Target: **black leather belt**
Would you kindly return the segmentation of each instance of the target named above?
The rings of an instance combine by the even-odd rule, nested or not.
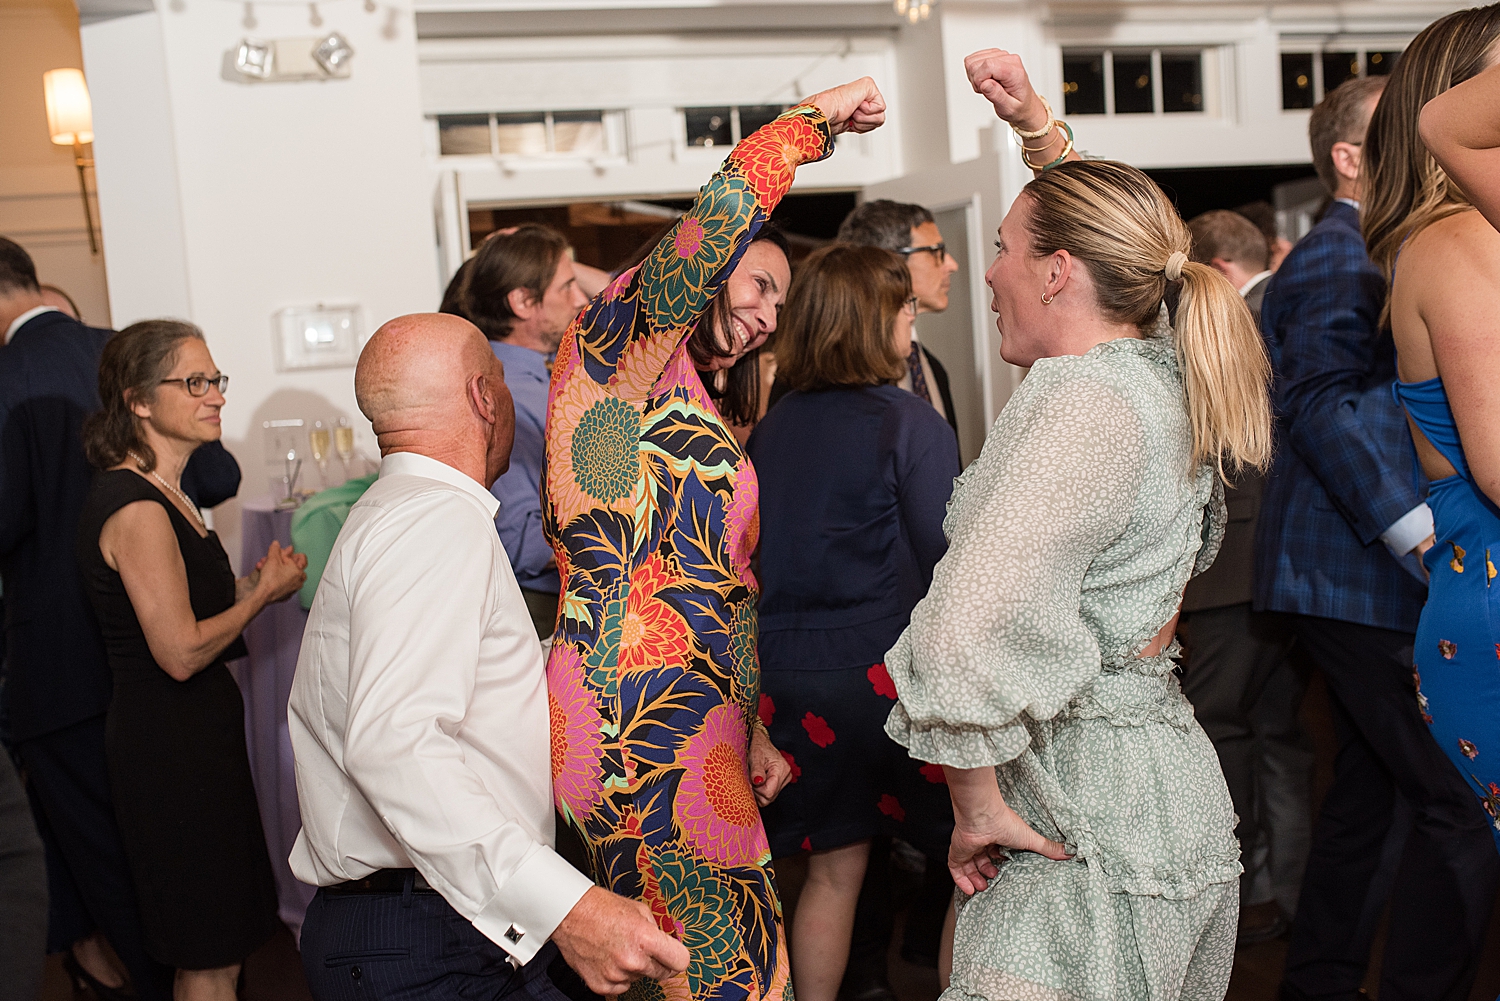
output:
[[[432,887],[421,873],[412,868],[378,870],[361,879],[348,881],[324,887],[325,892],[336,895],[404,893],[410,881],[412,893],[434,894],[438,892]]]

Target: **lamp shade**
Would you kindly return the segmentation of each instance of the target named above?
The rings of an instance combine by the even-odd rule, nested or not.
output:
[[[66,145],[91,143],[93,139],[91,104],[86,82],[81,70],[74,68],[63,68],[46,71],[43,76],[46,107],[50,137],[53,144]]]

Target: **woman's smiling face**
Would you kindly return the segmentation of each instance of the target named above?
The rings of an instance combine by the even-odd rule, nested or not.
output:
[[[778,311],[785,299],[790,280],[790,268],[785,253],[770,240],[758,240],[749,246],[727,281],[730,312],[729,330],[715,331],[719,349],[729,352],[728,356],[713,358],[709,365],[710,370],[728,369],[747,353],[763,344],[777,326]]]

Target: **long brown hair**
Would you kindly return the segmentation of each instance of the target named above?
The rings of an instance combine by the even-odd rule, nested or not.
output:
[[[778,333],[776,351],[777,379],[786,382],[792,389],[806,391],[838,386],[864,386],[898,382],[907,371],[906,359],[898,355],[892,340],[894,324],[911,293],[910,271],[898,255],[878,247],[836,243],[817,250],[800,263],[789,290]]]
[[[1490,52],[1500,35],[1500,4],[1458,11],[1432,23],[1415,38],[1398,60],[1365,135],[1362,159],[1362,228],[1368,252],[1389,282],[1399,250],[1408,238],[1435,222],[1471,206],[1466,196],[1448,177],[1428,151],[1418,132],[1420,112],[1427,102],[1486,68]]]
[[[157,458],[140,430],[140,421],[131,408],[135,402],[153,402],[162,382],[176,363],[179,345],[187,339],[204,340],[201,330],[191,323],[165,319],[138,321],[110,337],[102,352],[99,368],[99,392],[103,407],[87,418],[82,427],[83,444],[88,462],[97,468],[108,469],[120,463],[131,450],[144,462],[143,471],[154,469]]]
[[[776,337],[774,333],[766,342],[741,356],[731,367],[723,371],[723,387],[718,386],[712,372],[704,381],[705,388],[725,421],[732,425],[747,426],[754,424],[759,417],[761,400],[760,357]],[[687,342],[689,357],[698,370],[706,370],[714,359],[729,357],[733,353],[720,345],[718,332],[730,330],[731,320],[727,272],[716,294],[696,322]],[[678,220],[664,226],[660,232],[646,241],[612,272],[615,277],[641,264],[677,228]],[[785,235],[774,222],[766,221],[751,237],[747,246],[761,241],[770,242],[791,262],[790,245]]]
[[[1183,373],[1186,404],[1192,427],[1193,461],[1213,464],[1224,477],[1225,469],[1266,468],[1271,456],[1270,365],[1262,339],[1241,296],[1218,271],[1206,264],[1184,261],[1178,281],[1169,283],[1165,271],[1175,254],[1191,252],[1191,235],[1174,208],[1154,182],[1136,168],[1113,161],[1075,161],[1047,171],[1026,185],[1022,195],[1031,199],[1031,253],[1042,257],[1065,249],[1089,270],[1101,311],[1114,322],[1134,324],[1144,334],[1156,322],[1170,285],[1178,288],[1174,328],[1176,351]]]

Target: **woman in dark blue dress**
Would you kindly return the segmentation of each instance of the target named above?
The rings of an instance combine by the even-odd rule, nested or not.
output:
[[[834,1001],[847,959],[855,907],[873,836],[891,834],[938,855],[945,853],[953,823],[941,769],[914,760],[883,732],[896,692],[882,661],[931,581],[933,568],[946,549],[941,520],[960,463],[953,430],[929,404],[894,385],[904,373],[914,311],[909,274],[899,258],[883,249],[836,244],[813,253],[800,267],[790,290],[776,349],[778,383],[791,387],[757,427],[747,446],[761,484],[760,717],[791,766],[794,779],[763,814],[774,858],[809,852],[808,874],[792,928],[793,982],[798,1001]]]

